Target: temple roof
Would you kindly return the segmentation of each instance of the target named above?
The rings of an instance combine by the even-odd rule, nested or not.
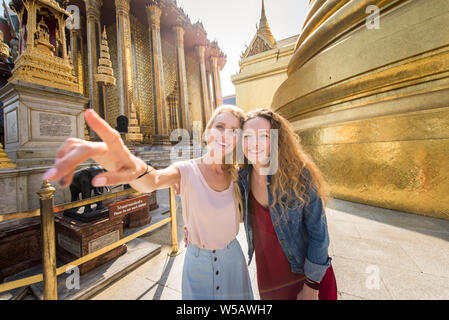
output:
[[[256,34],[251,42],[251,43],[243,54],[241,58],[245,58],[277,47],[277,45],[273,35],[269,26],[265,11],[264,0],[262,0],[262,4],[261,15],[259,23]]]
[[[67,17],[71,15],[65,10],[65,9],[60,6],[62,5],[66,5],[65,1],[61,0],[58,1],[54,0],[36,0],[39,2],[47,6],[64,15]],[[23,1],[27,1],[25,0],[12,0],[9,5],[11,8],[15,8],[14,12],[15,11],[20,11],[23,5]]]

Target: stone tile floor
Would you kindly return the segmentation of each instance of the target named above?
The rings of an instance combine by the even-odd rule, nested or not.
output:
[[[390,210],[336,199],[332,199],[326,210],[329,232],[331,241],[329,250],[337,280],[339,299],[419,299],[449,299],[449,221]],[[167,254],[170,249],[169,243],[164,243],[160,254],[117,281],[97,295],[92,299],[127,299],[136,300],[181,299],[181,279],[185,248],[180,234],[180,246],[183,250],[178,256],[170,258]],[[249,267],[255,298],[259,299],[255,264],[254,259]],[[242,224],[238,238],[246,256],[247,246],[245,233]],[[167,195],[162,193],[158,195],[160,203],[167,199]],[[155,241],[150,236],[148,240]]]

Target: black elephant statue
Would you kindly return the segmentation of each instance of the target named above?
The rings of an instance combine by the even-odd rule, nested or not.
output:
[[[106,171],[105,169],[100,166],[92,166],[87,168],[79,170],[74,174],[72,182],[70,185],[71,200],[72,202],[80,200],[79,196],[81,195],[83,200],[92,197],[92,190],[95,197],[103,194],[105,190],[105,187],[95,187],[92,185],[92,181],[95,176]],[[90,203],[84,206],[84,211],[82,214],[78,214],[79,207],[71,209],[65,211],[64,214],[75,218],[80,218],[83,222],[87,217],[93,210]],[[101,201],[98,201],[96,206],[95,211],[104,216],[104,208]]]

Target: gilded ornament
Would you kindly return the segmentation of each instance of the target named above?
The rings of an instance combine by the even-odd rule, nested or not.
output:
[[[4,41],[4,35],[2,31],[0,29],[0,61],[5,62],[9,56],[9,47]]]

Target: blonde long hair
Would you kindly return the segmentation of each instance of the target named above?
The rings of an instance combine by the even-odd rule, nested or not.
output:
[[[277,202],[280,206],[283,212],[287,212],[286,208],[289,200],[299,199],[303,205],[307,205],[310,200],[306,193],[307,188],[313,188],[322,200],[325,208],[328,200],[329,188],[320,171],[309,155],[304,151],[300,142],[300,138],[293,130],[289,122],[279,114],[268,109],[259,109],[248,113],[245,118],[245,122],[258,117],[263,118],[269,121],[272,129],[278,129],[278,146],[277,150],[278,162],[278,169],[272,176],[270,188],[274,198],[271,208],[274,209]],[[310,174],[310,179],[308,179],[306,171]],[[281,201],[283,197],[287,197],[286,200]]]
[[[222,168],[226,173],[230,175],[232,183],[234,184],[234,195],[234,200],[239,217],[240,222],[244,221],[243,220],[243,204],[241,191],[238,182],[238,167],[237,160],[236,151],[234,148],[233,157],[233,163],[229,164],[228,163],[222,164]],[[205,128],[206,132],[211,129],[218,115],[226,112],[230,113],[239,119],[240,124],[240,128],[242,128],[245,116],[244,111],[238,107],[233,105],[221,105],[215,109]],[[238,141],[236,149],[239,145]],[[242,138],[239,136],[239,140]]]

